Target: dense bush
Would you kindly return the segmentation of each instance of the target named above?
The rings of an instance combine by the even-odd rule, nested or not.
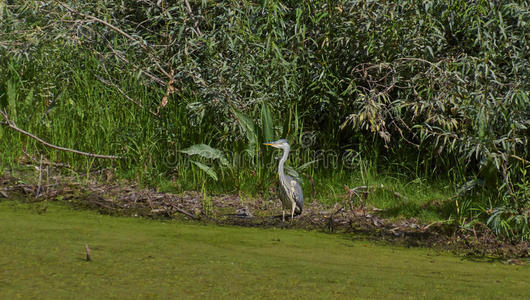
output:
[[[310,146],[316,149],[354,149],[380,162],[386,168],[398,164],[403,170],[415,170],[413,175],[449,179],[461,187],[461,194],[487,194],[492,199],[491,208],[507,208],[492,215],[490,224],[496,224],[496,217],[515,222],[511,226],[528,235],[530,146],[530,62],[530,3],[526,1],[284,1],[167,1],[131,0],[113,2],[95,0],[87,1],[25,1],[21,5],[9,0],[2,9],[1,76],[5,82],[0,93],[7,107],[9,86],[15,84],[14,73],[36,83],[32,88],[17,85],[24,93],[49,99],[49,93],[59,94],[62,86],[74,83],[72,63],[88,71],[86,82],[98,78],[118,94],[128,94],[141,99],[136,111],[120,112],[120,103],[108,103],[119,114],[145,114],[140,125],[153,127],[161,155],[152,157],[152,141],[141,134],[142,126],[128,124],[134,141],[126,150],[116,145],[107,151],[133,151],[136,156],[158,161],[168,149],[203,142],[225,149],[246,143],[248,132],[237,112],[245,113],[263,127],[263,106],[269,107],[274,118],[276,134],[299,139],[301,130],[314,133],[318,142]],[[17,110],[31,109],[31,103],[26,105],[17,103]],[[52,136],[53,130],[39,129],[42,134]],[[200,134],[189,130],[189,125],[198,129]],[[291,128],[295,117],[298,121],[296,129]],[[49,104],[43,104],[41,111],[49,110]],[[124,138],[108,134],[107,139]],[[131,143],[128,135],[122,143]]]

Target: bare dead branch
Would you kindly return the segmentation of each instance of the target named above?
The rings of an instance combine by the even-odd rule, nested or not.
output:
[[[175,88],[173,87],[174,81],[175,83],[174,76],[173,78],[174,72],[172,68],[171,67],[170,72],[171,77],[167,85],[167,87],[166,92],[160,104],[157,108],[157,115],[158,115],[161,108],[163,108],[167,105],[169,96],[171,94],[175,91]]]
[[[50,162],[48,159],[44,158],[44,159],[42,162],[43,165],[55,167],[59,167],[72,168],[69,164],[61,163]],[[33,157],[23,149],[21,149],[22,153],[27,157],[33,162],[35,163],[39,163],[40,162],[36,159],[38,158]]]
[[[197,217],[190,213],[184,210],[177,207],[174,207],[175,210],[180,213],[184,214],[189,217],[195,220],[196,218],[197,220]]]
[[[17,127],[13,122],[9,120],[8,115],[4,111],[0,110],[0,114],[5,120],[7,122],[2,124],[33,139],[46,146],[54,149],[62,151],[75,153],[81,155],[89,157],[97,158],[110,159],[123,159],[119,156],[109,155],[104,155],[85,152],[73,149],[58,146],[51,144],[36,136],[24,130]]]
[[[381,184],[382,185],[363,186],[359,186],[354,188],[350,188],[346,185],[344,185],[344,188],[346,192],[346,198],[351,199],[354,195],[358,197],[362,205],[364,205],[364,201],[363,203],[361,196],[357,193],[360,192],[365,193],[365,194],[370,192],[371,191],[379,189],[384,190],[390,192],[396,197],[401,199],[402,200],[406,200],[407,198],[399,193],[388,188]]]

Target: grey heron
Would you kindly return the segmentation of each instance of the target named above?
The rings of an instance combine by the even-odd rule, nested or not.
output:
[[[279,162],[278,168],[279,182],[279,197],[282,203],[282,220],[285,221],[285,209],[290,209],[291,213],[291,221],[295,215],[301,214],[303,206],[303,192],[299,183],[292,177],[284,173],[284,164],[287,159],[290,150],[290,146],[287,140],[282,139],[272,142],[264,143],[264,145],[275,147],[283,150],[283,154]]]

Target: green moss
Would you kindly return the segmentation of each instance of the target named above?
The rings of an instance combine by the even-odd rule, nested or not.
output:
[[[530,293],[527,280],[530,275],[529,266],[512,266],[499,263],[476,263],[447,254],[424,249],[381,246],[347,236],[290,230],[225,227],[104,216],[93,212],[77,211],[51,203],[44,214],[38,214],[28,205],[13,201],[2,201],[0,205],[0,291],[4,298],[131,298],[293,298],[299,299],[364,297],[373,298],[406,298],[410,297],[449,298],[522,298]],[[90,246],[92,261],[85,261],[85,242]]]

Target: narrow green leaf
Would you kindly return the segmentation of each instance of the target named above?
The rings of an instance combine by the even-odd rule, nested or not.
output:
[[[274,127],[271,113],[268,104],[262,101],[261,118],[262,124],[263,136],[266,141],[272,141],[274,138]]]
[[[16,123],[17,119],[16,102],[17,94],[16,87],[14,82],[10,80],[10,81],[7,82],[7,104],[8,112],[10,120]]]
[[[241,128],[245,133],[247,137],[249,144],[249,149],[254,149],[255,147],[258,143],[258,137],[256,133],[254,122],[249,118],[242,113],[236,110],[237,109],[232,109],[232,111],[236,117],[239,123]],[[253,153],[253,150],[249,152]]]

